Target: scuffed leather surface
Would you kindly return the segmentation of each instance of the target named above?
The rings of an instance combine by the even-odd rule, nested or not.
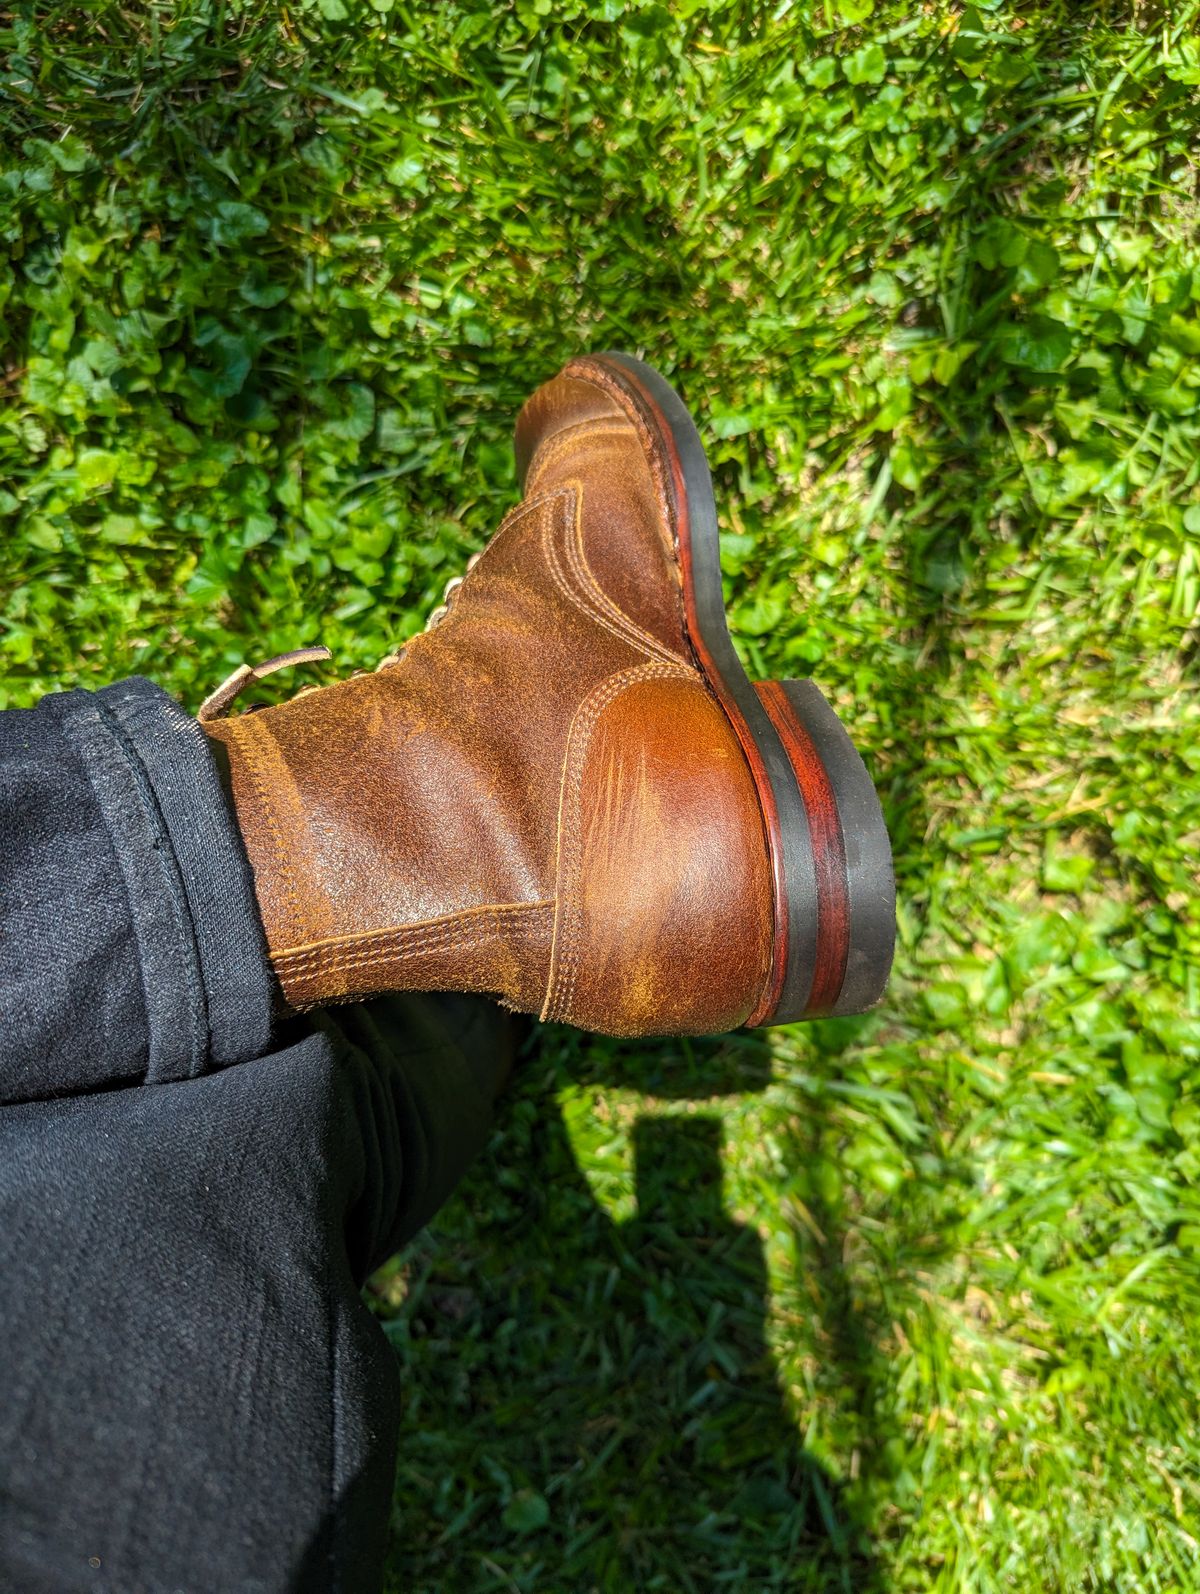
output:
[[[769,970],[769,922],[761,906],[771,899],[768,864],[754,785],[732,727],[695,675],[647,665],[606,682],[585,707],[572,738],[565,777],[553,963],[545,1016],[623,1034],[721,1032],[744,1022]]]
[[[697,671],[683,628],[681,590],[667,508],[644,438],[604,387],[561,375],[537,393],[519,420],[519,445],[529,466],[525,502],[506,519],[436,628],[409,643],[401,662],[279,705],[204,725],[228,750],[233,797],[248,851],[272,960],[287,998],[295,1007],[347,999],[393,988],[486,990],[524,1011],[540,1011],[547,1002],[563,851],[575,847],[573,828],[604,805],[642,800],[658,802],[669,788],[685,819],[687,872],[661,850],[662,892],[656,897],[646,840],[634,813],[610,831],[640,844],[624,916],[642,971],[632,980],[616,977],[620,940],[610,933],[588,974],[594,912],[584,911],[572,955],[581,965],[563,1016],[613,1034],[727,1027],[746,1014],[763,983],[757,951],[729,958],[723,936],[705,938],[698,918],[706,913],[729,930],[732,915],[746,916],[737,942],[756,948],[770,920],[765,845],[750,777],[731,731]],[[660,735],[648,757],[654,780],[639,788],[622,763],[608,724],[638,741],[628,712],[601,715],[597,754],[580,741],[579,719],[611,683],[641,671],[645,678],[631,700],[650,724],[667,725],[655,708],[655,693],[676,703],[687,682],[686,734]],[[568,774],[568,742],[583,759],[578,818],[559,817]],[[673,962],[679,987],[722,986],[691,1012],[668,994],[665,970]],[[604,890],[611,901],[623,864],[612,850]],[[593,858],[579,878],[595,894],[600,880]],[[721,943],[719,967],[697,964]],[[700,873],[711,869],[706,903]]]
[[[654,455],[635,417],[595,381],[564,374],[543,385],[526,404],[517,422],[518,456],[527,455],[524,479],[526,493],[543,491],[574,482],[586,487],[603,483],[603,491],[583,491],[579,508],[581,557],[598,586],[666,648],[692,658],[684,624],[681,577],[670,520],[670,507],[661,471],[654,469]],[[592,371],[599,380],[601,372],[587,361],[573,361],[568,372]],[[646,580],[649,571],[659,571],[658,579]]]

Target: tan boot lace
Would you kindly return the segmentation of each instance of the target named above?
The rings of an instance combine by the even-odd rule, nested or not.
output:
[[[247,685],[257,682],[280,669],[297,665],[331,660],[333,656],[328,648],[321,645],[296,649],[255,665],[241,664],[202,702],[196,717],[201,724],[224,716]],[[424,628],[426,632],[433,630],[448,614],[455,595],[463,583],[463,575],[450,578],[444,587],[442,603],[431,612]],[[382,659],[376,667],[377,671],[393,667],[402,661],[407,647],[402,646]],[[468,559],[466,567],[468,573],[478,562],[482,554],[477,552]],[[301,689],[297,696],[319,689],[313,685]],[[369,673],[357,670],[356,675]]]
[[[222,717],[247,685],[260,680],[280,669],[300,664],[329,661],[332,657],[331,651],[322,645],[293,650],[253,666],[244,663],[237,667],[202,703],[197,714],[197,721],[204,723]]]

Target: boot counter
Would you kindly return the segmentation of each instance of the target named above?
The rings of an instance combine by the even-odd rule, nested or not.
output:
[[[577,720],[565,766],[560,814],[556,913],[549,985],[543,1016],[611,1035],[724,1032],[743,1023],[759,998],[769,969],[772,891],[760,806],[743,754],[724,714],[695,675],[665,666],[648,666],[613,679]]]

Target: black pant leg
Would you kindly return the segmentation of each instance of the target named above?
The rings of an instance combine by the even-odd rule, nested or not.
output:
[[[207,741],[193,720],[148,682],[46,698],[35,710],[0,714],[0,1591],[147,1594],[374,1588],[379,1578],[391,1489],[397,1392],[391,1352],[357,1292],[366,1270],[420,1226],[449,1192],[486,1133],[493,1093],[511,1058],[511,1020],[481,997],[402,997],[271,1028],[275,991],[246,861]]]
[[[512,1037],[507,1016],[479,998],[410,997],[356,1011],[252,1062],[195,1079],[15,1106],[0,1110],[0,1260],[4,1398],[0,1402],[0,1588],[31,1594],[208,1594],[330,1589],[362,1594],[379,1586],[391,1498],[399,1389],[391,1348],[358,1294],[363,1275],[444,1200],[487,1132],[493,1088],[508,1066]]]
[[[78,691],[48,696],[33,709],[0,712],[0,1102],[39,1099],[111,1084],[181,1079],[257,1056],[268,1044],[275,991],[246,858],[207,739],[194,720],[152,683],[134,678],[94,693]]]

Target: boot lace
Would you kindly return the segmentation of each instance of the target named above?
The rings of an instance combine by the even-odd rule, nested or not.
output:
[[[284,668],[318,662],[329,662],[333,656],[328,647],[317,645],[292,650],[255,665],[242,663],[202,702],[196,716],[199,723],[206,723],[225,716],[246,687]],[[429,615],[424,630],[432,631],[446,618],[465,576],[454,576],[444,586],[442,601]],[[394,667],[402,661],[407,650],[407,644],[401,646],[381,660],[375,668],[376,672]],[[467,560],[466,572],[473,569],[481,556],[478,551]],[[319,689],[315,684],[300,689],[296,696],[301,697]],[[360,670],[353,672],[354,677],[372,673]]]

